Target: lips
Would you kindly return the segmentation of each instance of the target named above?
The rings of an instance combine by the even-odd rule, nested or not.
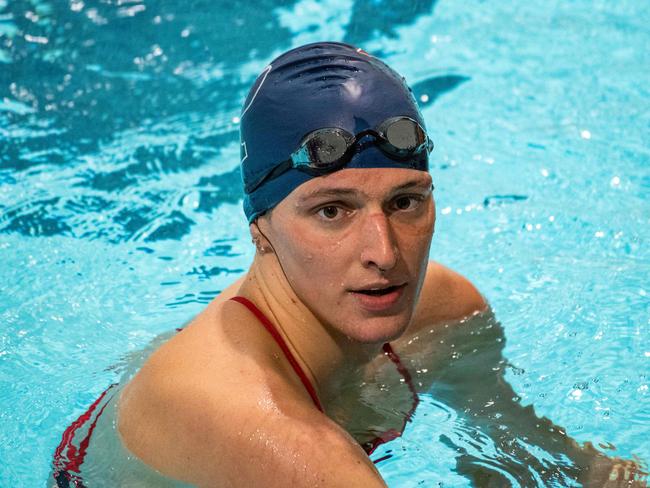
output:
[[[384,284],[371,285],[356,289],[350,290],[349,293],[355,298],[362,308],[370,312],[384,312],[389,311],[397,305],[403,295],[406,283],[396,285]]]
[[[399,285],[390,286],[381,288],[377,288],[361,289],[354,292],[359,293],[366,294],[372,296],[380,296],[385,295],[391,293],[399,288]]]

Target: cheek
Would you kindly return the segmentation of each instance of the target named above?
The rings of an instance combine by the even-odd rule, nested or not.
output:
[[[414,223],[410,222],[396,225],[396,234],[400,243],[400,248],[409,255],[411,255],[415,258],[423,255],[428,256],[430,246],[435,224],[435,216],[432,211],[418,222]]]
[[[345,232],[335,234],[316,229],[308,225],[303,225],[299,227],[286,228],[282,235],[283,236],[280,249],[282,254],[293,261],[299,262],[303,266],[319,266],[319,275],[328,273],[330,269],[336,266],[340,267],[350,249],[351,241],[350,237],[354,237],[354,231],[349,229]]]
[[[320,239],[316,240],[307,238],[304,233],[300,235],[293,233],[286,233],[278,241],[278,247],[276,247],[276,253],[283,270],[295,291],[302,295],[323,294],[334,284],[333,280],[337,277],[339,282],[341,277],[340,260],[338,254],[340,243],[329,243]]]

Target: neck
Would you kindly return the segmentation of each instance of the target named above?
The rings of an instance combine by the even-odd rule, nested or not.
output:
[[[258,308],[270,319],[280,332],[299,363],[314,385],[322,401],[326,402],[328,398],[336,395],[341,383],[361,374],[363,366],[379,354],[382,344],[363,344],[357,343],[335,331],[319,320],[295,293],[287,279],[274,253],[257,254],[239,293],[253,301]]]

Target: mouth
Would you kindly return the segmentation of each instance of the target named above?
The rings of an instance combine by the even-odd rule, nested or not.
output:
[[[352,292],[354,293],[358,293],[370,296],[383,296],[392,293],[405,286],[406,285],[395,285],[382,288],[377,288],[361,289]]]
[[[369,286],[354,290],[350,290],[350,294],[356,299],[358,304],[364,309],[369,312],[389,312],[394,311],[404,293],[407,283],[403,283],[398,285],[380,286]]]

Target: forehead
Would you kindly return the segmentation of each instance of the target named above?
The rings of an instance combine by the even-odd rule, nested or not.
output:
[[[311,179],[296,188],[287,198],[298,201],[336,193],[363,196],[371,198],[381,198],[403,189],[416,188],[428,189],[431,184],[431,177],[428,172],[410,169],[398,168],[347,168],[327,175]]]

